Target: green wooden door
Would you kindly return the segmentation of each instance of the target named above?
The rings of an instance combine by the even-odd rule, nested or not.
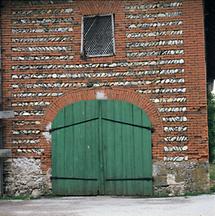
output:
[[[145,112],[139,108],[126,102],[110,100],[96,100],[94,101],[82,101],[68,106],[61,110],[56,117],[52,125],[52,175],[53,193],[63,195],[94,195],[98,194],[117,195],[151,195],[152,191],[152,172],[151,149],[151,124]]]

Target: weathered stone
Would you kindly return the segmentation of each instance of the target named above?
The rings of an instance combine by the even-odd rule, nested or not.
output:
[[[209,163],[203,162],[186,161],[180,162],[160,162],[156,161],[153,165],[153,169],[154,185],[155,195],[167,195],[171,196],[176,195],[182,195],[186,193],[199,192],[208,192],[209,190],[208,164]]]
[[[41,196],[43,194],[39,191],[41,190],[35,189],[34,189],[31,194],[32,199],[33,198],[37,198]]]
[[[26,158],[22,157],[24,158],[18,158],[10,159],[6,160],[5,165],[5,182],[6,186],[5,189],[6,194],[18,196],[19,195],[28,195],[37,196],[40,194],[44,194],[48,189],[48,188],[47,184],[49,180],[47,179],[46,175],[42,173],[41,167],[41,163],[40,159]]]

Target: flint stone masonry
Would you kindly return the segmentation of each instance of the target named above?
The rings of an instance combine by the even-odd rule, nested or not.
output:
[[[186,126],[165,126],[164,128],[164,132],[183,132],[187,131],[188,127]]]
[[[17,122],[17,120],[12,122],[14,123],[12,124],[20,126],[26,125],[30,126],[28,125],[39,125],[42,123],[39,121],[25,120],[26,121],[22,120],[18,120]]]
[[[168,117],[164,117],[162,118],[163,122],[187,122],[188,120],[186,116],[176,116],[172,117],[174,116],[170,116]]]
[[[171,157],[164,157],[164,161],[167,162],[177,162],[188,161],[188,156],[171,156],[173,157],[169,156]]]
[[[174,98],[170,97],[172,98],[155,98],[151,99],[152,102],[157,103],[184,103],[188,100],[187,99],[186,97],[178,97]]]
[[[56,60],[69,60],[73,59],[73,56],[67,56],[69,55],[65,56],[64,55],[58,56],[50,56],[46,55],[48,56],[24,56],[12,57],[12,60],[17,61],[41,61]]]
[[[174,98],[170,97],[172,98],[154,98],[150,100],[154,103],[184,103],[188,100],[187,99],[186,97],[178,97]]]
[[[23,29],[19,28],[20,29],[16,28],[18,29],[12,29],[12,31],[14,34],[18,34],[21,33],[19,34],[30,33],[53,33],[58,32],[60,33],[71,32],[74,30],[70,27],[59,27],[57,28],[43,28],[29,29],[25,29],[27,28]]]
[[[39,101],[41,102],[35,101],[37,102],[15,102],[11,104],[13,108],[14,107],[23,107],[27,106],[28,107],[32,106],[32,107],[36,106],[41,107],[50,105],[50,102],[44,101]]]
[[[180,25],[184,24],[183,23],[183,22],[179,20],[180,21],[176,20],[178,21],[162,22],[146,23],[131,24],[128,28],[131,29],[140,29],[138,28],[143,29],[154,28],[161,27],[172,26],[177,25],[175,26]]]
[[[43,116],[44,115],[44,111],[39,110],[38,112],[38,110],[28,111],[29,110],[25,111],[26,110],[22,111],[17,111],[15,112],[15,116],[27,116],[25,117],[30,116]]]
[[[42,132],[39,130],[14,130],[11,132],[15,135],[28,135],[35,134],[39,134]]]
[[[135,5],[127,6],[127,8],[126,9],[130,11],[137,10],[145,10],[150,9],[165,8],[176,8],[182,6],[182,1],[178,0],[180,1],[171,2],[167,2],[155,3],[147,3],[140,5]]]
[[[20,148],[15,151],[19,154],[24,154],[22,153],[27,154],[33,154],[31,153],[38,155],[42,155],[44,151],[44,149],[36,148],[30,149],[26,149],[22,148],[21,150]]]
[[[40,24],[40,25],[43,24],[43,25],[45,24],[49,24],[49,23],[53,24],[58,23],[71,23],[69,24],[73,23],[74,19],[72,18],[43,18],[39,19],[18,19],[13,21],[13,24]]]
[[[181,35],[183,34],[183,30],[173,30],[171,31],[154,31],[141,33],[137,32],[139,33],[134,32],[136,33],[127,33],[126,36],[128,38],[138,38],[153,37],[165,36],[172,35]]]
[[[163,56],[168,55],[182,55],[184,54],[184,50],[162,50],[160,51],[154,51],[138,52],[128,52],[127,55],[129,57],[136,57],[151,56],[160,56],[165,55]]]
[[[26,145],[33,144],[31,145],[39,144],[40,140],[41,139],[13,139],[12,142],[14,145],[18,145],[23,144],[21,145]]]
[[[12,51],[19,52],[44,52],[53,51],[64,52],[72,50],[70,46],[42,46],[40,47],[16,47],[12,48]],[[17,65],[16,68],[14,65],[13,69],[18,69]],[[21,65],[20,67],[22,68]],[[46,69],[45,67],[44,69]]]
[[[167,136],[169,137],[164,137],[164,141],[169,142],[187,142],[188,141],[188,137],[186,136]]]
[[[40,92],[35,93],[33,92],[29,92],[27,93],[21,93],[13,94],[12,96],[15,98],[19,98],[34,97],[58,97],[63,95],[63,93],[57,92],[48,93]]]
[[[19,16],[24,16],[41,15],[48,14],[52,15],[65,14],[69,14],[73,12],[73,9],[71,8],[68,8],[64,9],[39,9],[23,11],[22,10],[20,11],[14,11],[13,10],[12,15]]]
[[[104,63],[92,64],[81,64],[77,65],[69,64],[64,64],[66,65],[61,64],[37,65],[16,65],[12,66],[11,70],[48,70],[71,69],[90,68],[106,68],[125,67],[133,67],[148,66],[165,65],[180,64],[184,64],[184,59],[168,59],[166,60],[144,61],[142,62],[128,62],[112,63],[108,64]],[[57,51],[63,51],[61,52],[68,51],[66,50],[71,48],[69,47],[41,47],[37,48],[31,47],[25,47],[27,48],[23,48],[23,50],[29,51],[29,52],[38,50],[45,51]],[[19,50],[19,49],[20,48],[15,48],[13,49]],[[20,49],[21,51],[22,49],[21,47]]]
[[[157,41],[141,42],[133,42],[127,43],[127,47],[130,48],[136,48],[143,47],[141,48],[151,47],[166,46],[179,46],[184,44],[183,40],[165,40],[167,41],[160,40],[162,41]]]
[[[171,112],[186,112],[187,110],[187,108],[185,107],[168,107],[170,108],[166,107],[161,108],[157,109],[160,111],[158,112],[166,112],[164,113]]]
[[[72,37],[68,36],[58,36],[56,37],[32,37],[26,38],[20,37],[22,38],[12,38],[12,42],[15,43],[38,43],[55,42],[64,42],[71,41],[72,39]]]
[[[137,90],[138,93],[145,94],[173,94],[184,93],[186,92],[186,88],[157,88],[155,89],[151,89]]]
[[[164,146],[164,151],[167,152],[178,152],[187,151],[188,150],[188,146]]]
[[[5,183],[6,185],[5,189],[7,193],[7,194],[15,196],[22,195],[31,195],[35,190],[39,190],[40,194],[44,194],[48,189],[48,183],[49,181],[46,175],[43,174],[41,168],[41,163],[40,159],[27,158],[23,157],[24,158],[9,159],[5,161]]]
[[[130,14],[126,16],[126,18],[131,19],[145,19],[158,18],[173,17],[181,16],[182,14],[182,12],[180,11],[176,11],[174,12],[164,12],[158,13],[138,14]]]
[[[14,5],[25,6],[26,4],[31,5],[49,5],[58,4],[67,3],[71,3],[74,1],[72,0],[18,0],[20,1],[18,1],[13,2],[12,0],[12,5]]]
[[[179,74],[184,73],[184,69],[180,68],[178,69],[169,69],[155,70],[135,71],[116,72],[112,71],[104,72],[89,72],[75,73],[77,72],[71,73],[34,73],[12,74],[11,78],[14,79],[61,79],[67,78],[78,79],[97,78],[116,77],[127,77],[132,76],[136,77],[147,76],[162,75]],[[149,91],[151,90],[146,90]]]
[[[129,86],[144,85],[148,85],[157,84],[155,85],[162,84],[167,84],[180,83],[184,83],[185,81],[186,80],[182,79],[178,78],[180,79],[165,79],[151,80],[144,81],[146,80],[129,81],[123,82],[107,82],[109,81],[97,83],[92,83],[92,87],[111,86],[124,86],[131,85]],[[42,88],[46,89],[53,88],[60,88],[81,87],[88,87],[88,84],[80,82],[81,83],[68,83],[60,82],[56,82],[54,83],[30,83],[22,84],[16,83],[11,85],[12,88],[15,89],[29,89]]]

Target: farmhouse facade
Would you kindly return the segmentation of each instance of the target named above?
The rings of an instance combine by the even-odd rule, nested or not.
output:
[[[34,194],[38,193],[43,194],[49,191],[62,195],[164,195],[179,195],[191,192],[204,192],[209,190],[208,169],[208,143],[205,46],[203,1],[199,0],[170,0],[158,1],[150,0],[120,1],[36,0],[3,0],[1,10],[2,110],[14,112],[14,117],[2,120],[4,149],[11,149],[12,155],[4,160],[4,193],[12,195]]]

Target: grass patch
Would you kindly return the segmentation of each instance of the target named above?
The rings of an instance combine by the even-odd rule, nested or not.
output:
[[[16,196],[2,195],[4,196],[0,196],[0,200],[28,200],[33,199],[28,195],[24,195]]]

